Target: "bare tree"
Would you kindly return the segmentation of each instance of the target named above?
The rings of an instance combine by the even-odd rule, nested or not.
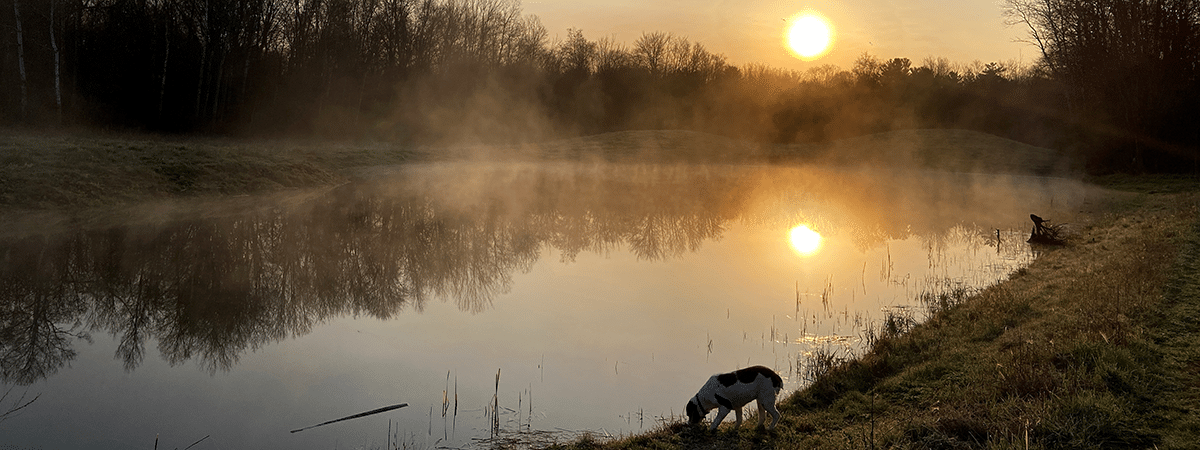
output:
[[[60,67],[60,53],[55,31],[58,25],[55,19],[56,4],[59,0],[50,0],[49,37],[52,51],[54,71],[54,83],[56,119],[57,124],[61,124],[63,115],[62,106],[61,72]]]
[[[176,17],[174,3],[170,1],[163,6],[164,12],[163,19],[165,22],[163,28],[164,50],[162,67],[160,77],[160,83],[158,109],[160,116],[163,112],[167,85],[167,83],[171,44],[170,37],[172,33],[172,25]]]
[[[624,46],[610,38],[601,38],[596,44],[597,72],[613,71],[619,68],[629,67],[632,63],[632,56],[628,50]]]
[[[864,53],[855,61],[852,72],[858,82],[863,84],[876,85],[880,82],[883,73],[884,65],[878,58],[868,53]]]
[[[595,71],[596,62],[598,54],[598,48],[596,43],[588,41],[583,35],[581,29],[568,29],[568,38],[558,46],[556,53],[561,65],[561,69],[565,72],[573,72],[586,75]]]
[[[17,59],[20,84],[21,117],[26,118],[28,111],[28,91],[24,49],[24,40],[21,15],[20,10],[20,0],[13,0],[13,5],[16,35],[17,45]]]
[[[671,35],[663,32],[656,32],[652,33],[645,33],[635,42],[633,52],[636,62],[655,76],[660,76],[666,71],[667,55],[671,39]]]
[[[1046,63],[1054,63],[1047,58],[1052,44],[1062,38],[1063,33],[1059,21],[1055,19],[1055,10],[1052,2],[1044,0],[1005,0],[1004,13],[1007,25],[1025,25],[1029,34],[1029,38],[1022,41],[1035,45],[1042,54]]]
[[[1147,169],[1147,146],[1155,146],[1160,153],[1187,153],[1166,142],[1177,139],[1196,140],[1194,130],[1199,124],[1175,119],[1182,116],[1196,117],[1196,86],[1200,79],[1200,0],[1005,0],[1005,12],[1009,24],[1026,26],[1029,34],[1028,40],[1040,49],[1043,62],[1052,76],[1067,85],[1073,115],[1081,117],[1106,139],[1130,150],[1131,155],[1111,154],[1111,160],[1133,161],[1132,169]]]

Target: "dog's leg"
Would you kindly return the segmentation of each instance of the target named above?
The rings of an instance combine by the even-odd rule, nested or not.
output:
[[[758,399],[759,413],[759,427],[762,427],[765,419],[765,413],[769,413],[772,417],[772,422],[768,429],[769,430],[773,430],[779,421],[781,416],[775,406],[773,398],[768,398],[765,402],[763,398]]]
[[[736,409],[735,410],[735,414],[736,420],[735,429],[739,429],[742,422],[743,417],[742,416],[742,408],[740,407]]]
[[[715,431],[730,411],[730,409],[722,405],[718,407],[718,413],[711,424],[710,431]]]
[[[733,408],[733,404],[730,400],[718,394],[714,396],[718,404],[718,414],[712,423],[711,430],[715,431],[721,422]],[[740,407],[737,412],[737,417],[740,425],[741,414]]]

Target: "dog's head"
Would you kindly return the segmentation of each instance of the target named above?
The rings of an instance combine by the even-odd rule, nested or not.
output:
[[[704,419],[705,415],[697,401],[697,399],[693,398],[686,404],[686,412],[689,419],[688,423],[693,425],[698,424]]]

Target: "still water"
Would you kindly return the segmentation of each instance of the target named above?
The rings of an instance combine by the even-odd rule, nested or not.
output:
[[[787,392],[804,386],[806,357],[815,351],[844,356],[862,348],[863,329],[879,323],[888,311],[921,319],[920,295],[989,286],[1037,256],[1026,243],[1030,211],[1051,219],[1090,201],[1087,189],[1071,181],[1048,178],[800,167],[438,163],[409,165],[375,173],[360,182],[219,211],[210,207],[129,218],[127,224],[0,241],[0,362],[6,394],[0,412],[36,400],[0,421],[0,445],[34,448],[286,448],[297,449],[485,446],[498,430],[501,438],[566,439],[586,431],[600,436],[636,433],[683,414],[682,407],[710,374],[759,363],[773,367],[785,378]],[[402,402],[405,408],[292,433],[296,429]]]

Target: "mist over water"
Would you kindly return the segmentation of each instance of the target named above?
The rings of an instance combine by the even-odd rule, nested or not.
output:
[[[13,2],[0,16],[4,36],[0,121],[25,132],[97,129],[292,139],[346,139],[361,145],[289,161],[193,142],[61,142],[9,137],[0,166],[0,197],[10,209],[43,204],[100,205],[126,198],[257,191],[323,183],[350,165],[425,158],[457,161],[369,170],[356,182],[324,190],[139,210],[114,208],[101,220],[22,218],[0,233],[0,446],[59,448],[344,448],[471,446],[497,434],[548,431],[546,437],[637,432],[673,418],[708,375],[758,363],[776,368],[790,390],[803,388],[815,356],[850,358],[885,315],[921,320],[926,299],[987,287],[1038,256],[1026,242],[1030,213],[1068,224],[1103,196],[1062,173],[1198,172],[1199,26],[1195,9],[1172,2],[1131,2],[1120,8],[1092,8],[1086,1],[1002,2],[1000,9],[1041,50],[1032,63],[955,63],[944,58],[862,54],[849,68],[822,65],[803,71],[730,64],[715,45],[653,30],[628,43],[570,28],[561,40],[516,0],[70,1]],[[409,407],[293,434],[288,431],[400,402]],[[293,181],[290,171],[321,172]]]
[[[143,445],[158,435],[181,448],[209,434],[216,446],[315,448],[350,445],[382,446],[396,440],[425,445],[466,445],[489,436],[494,394],[503,432],[540,430],[636,433],[676,414],[708,375],[750,364],[770,364],[786,377],[789,391],[802,386],[804,357],[819,349],[847,355],[861,347],[861,331],[897,308],[919,315],[920,294],[985,287],[1035,256],[1025,242],[1029,211],[1062,222],[1098,197],[1081,184],[1056,178],[806,166],[568,163],[463,163],[408,164],[332,190],[218,216],[177,211],[177,217],[0,242],[1,333],[6,337],[0,362],[4,385],[43,395],[22,414],[0,424],[16,445],[106,448]],[[411,407],[291,435],[285,431],[404,401]],[[788,241],[788,231],[801,223],[822,236],[820,248],[802,255]]]

